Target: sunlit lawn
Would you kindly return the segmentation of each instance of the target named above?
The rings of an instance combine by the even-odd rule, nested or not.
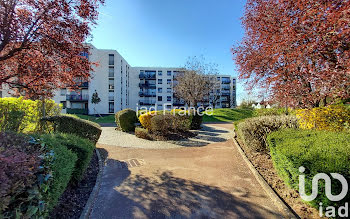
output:
[[[253,111],[248,109],[228,109],[225,108],[221,109],[214,109],[213,114],[212,116],[204,115],[203,122],[232,122],[237,121],[248,118],[252,117],[253,113]]]
[[[96,116],[98,117],[93,116],[77,114],[76,116],[80,117],[79,118],[91,121],[98,123],[115,123],[115,119],[114,115],[102,116],[103,117]]]

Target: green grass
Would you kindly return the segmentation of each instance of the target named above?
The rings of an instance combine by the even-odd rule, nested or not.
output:
[[[213,115],[209,116],[210,115],[204,115],[203,120],[203,122],[233,122],[241,120],[252,117],[253,115],[253,110],[245,109],[228,109],[222,108],[224,109],[214,109],[213,111]]]
[[[75,115],[79,117],[79,118],[95,122],[100,124],[103,123],[115,123],[115,119],[114,115],[110,115],[101,117],[97,116],[98,117],[86,115],[77,114]]]

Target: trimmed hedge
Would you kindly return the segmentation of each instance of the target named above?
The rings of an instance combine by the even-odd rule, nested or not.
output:
[[[274,165],[277,170],[279,175],[290,188],[298,189],[299,185],[299,167],[302,166],[306,168],[305,175],[306,182],[305,187],[307,194],[311,194],[312,189],[312,178],[319,173],[325,173],[329,175],[331,173],[338,173],[343,175],[349,183],[350,177],[350,164],[349,160],[350,156],[350,133],[340,132],[331,132],[311,130],[291,129],[285,129],[269,134],[267,138],[272,158]],[[346,201],[350,200],[350,192],[342,201],[336,202],[332,202],[325,197],[324,186],[324,180],[319,181],[319,192],[317,198],[309,203],[316,208],[321,201],[324,206],[343,206]],[[341,185],[339,181],[332,179],[332,194],[337,196],[341,191]]]
[[[136,115],[136,111],[135,111],[131,109],[125,109],[120,111],[115,114],[115,120],[117,125],[122,131],[126,132],[130,132],[135,130],[135,122],[136,124],[138,120]]]
[[[47,207],[50,212],[56,205],[58,200],[65,190],[68,184],[71,179],[72,175],[75,170],[75,166],[77,159],[77,155],[66,147],[62,146],[62,141],[57,139],[58,134],[49,135],[51,134],[47,134],[40,137],[43,143],[45,143],[49,149],[53,150],[55,157],[52,167],[52,171],[53,179],[48,189],[49,193],[44,196],[44,201],[46,199]]]
[[[196,114],[192,116],[191,115],[191,120],[190,129],[192,129],[197,130],[201,128],[201,125],[203,121],[203,116],[201,116],[197,114]]]
[[[163,115],[164,113],[164,111],[153,111],[149,112],[143,113],[141,111],[141,115],[139,116],[139,120],[142,126],[146,129],[150,130],[151,128],[151,120],[154,116],[159,115]]]
[[[72,181],[75,183],[79,182],[83,176],[91,160],[95,146],[88,139],[84,139],[75,135],[65,134],[55,134],[54,137],[50,143],[50,144],[59,145],[63,146],[75,153],[77,156],[77,160],[74,171],[72,175]]]
[[[266,138],[269,133],[273,131],[276,131],[282,128],[298,128],[298,122],[296,116],[287,116],[265,116],[259,117],[249,118],[241,122],[237,126],[237,133],[239,138],[241,138],[246,146],[256,151],[263,151],[267,150],[267,145]]]
[[[253,117],[266,116],[280,115],[293,114],[293,112],[290,108],[286,113],[286,109],[284,108],[263,108],[259,109],[254,109],[253,113]]]
[[[57,132],[65,133],[70,134],[74,134],[80,137],[88,139],[93,143],[96,144],[101,134],[102,130],[100,125],[94,122],[78,118],[79,117],[68,115],[59,115],[61,116],[56,116],[44,118],[41,120],[45,121],[50,122],[54,124],[54,131]]]

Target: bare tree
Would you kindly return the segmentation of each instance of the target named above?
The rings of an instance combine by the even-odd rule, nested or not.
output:
[[[216,84],[218,83],[216,75],[218,74],[217,65],[213,63],[206,63],[203,56],[199,57],[196,56],[188,58],[185,66],[182,71],[178,73],[175,79],[176,81],[174,88],[175,93],[176,97],[184,100],[188,106],[198,107],[198,103],[203,103],[207,100],[209,101],[211,92],[214,94],[213,89],[217,87]]]

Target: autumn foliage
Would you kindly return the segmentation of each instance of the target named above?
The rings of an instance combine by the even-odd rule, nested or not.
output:
[[[5,1],[0,1],[0,86],[5,85],[16,89],[23,94],[30,97],[35,97],[41,95],[50,96],[55,88],[63,87],[70,85],[75,84],[77,78],[84,80],[88,79],[90,70],[92,70],[92,64],[82,53],[87,51],[84,43],[90,35],[90,28],[94,25],[98,15],[97,10],[100,4],[104,4],[104,0],[7,0]]]
[[[241,43],[232,49],[233,54],[240,73],[240,78],[246,80],[249,89],[256,87],[261,87],[269,91],[271,98],[283,105],[298,107],[311,107],[329,104],[340,99],[350,98],[350,75],[349,71],[350,65],[350,1],[344,0],[248,0],[242,22],[245,29],[245,35]]]

